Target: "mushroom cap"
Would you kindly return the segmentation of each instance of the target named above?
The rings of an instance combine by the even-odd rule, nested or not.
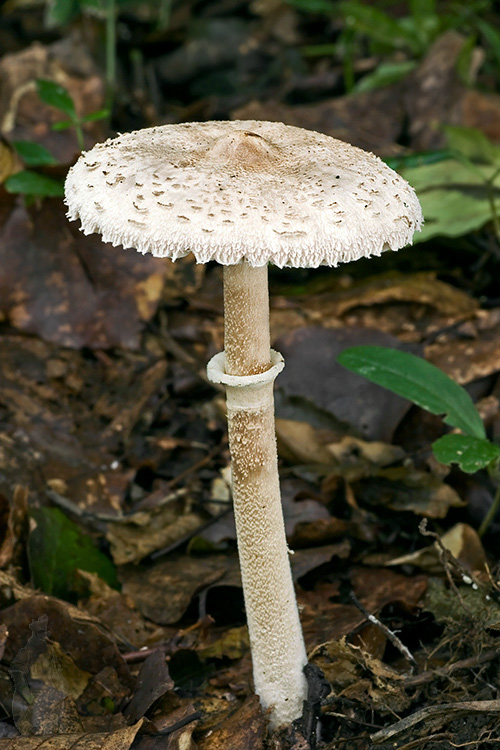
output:
[[[65,188],[69,219],[80,219],[84,234],[98,232],[106,242],[174,259],[193,253],[198,263],[213,260],[228,266],[244,260],[257,267],[271,262],[279,266],[305,267],[330,266],[400,248],[409,243],[423,220],[419,201],[409,184],[375,155],[323,134],[274,122],[246,121],[213,122],[174,124],[140,130],[111,139],[83,153],[68,175]]]

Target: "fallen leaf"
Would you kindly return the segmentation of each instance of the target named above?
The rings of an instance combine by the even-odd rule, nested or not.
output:
[[[486,563],[485,553],[480,539],[476,531],[466,523],[457,523],[440,537],[441,543],[466,570],[484,572]],[[385,564],[390,565],[403,565],[407,564],[414,565],[432,574],[438,574],[443,572],[443,566],[437,542],[409,554],[392,559]]]
[[[126,707],[123,713],[126,718],[132,723],[142,718],[153,704],[157,700],[167,692],[173,689],[174,683],[169,674],[165,658],[165,653],[163,649],[158,648],[147,657],[140,670],[135,688],[130,702]]]
[[[0,567],[4,567],[10,563],[13,563],[15,557],[19,552],[19,545],[23,540],[22,538],[27,531],[28,489],[20,485],[15,485],[12,495],[12,499],[9,503],[7,498],[0,494],[0,513],[2,517],[2,525],[4,532],[4,536],[0,544]]]
[[[108,523],[108,529],[106,536],[111,546],[111,552],[114,562],[120,565],[128,563],[138,562],[151,553],[164,548],[195,533],[205,522],[204,517],[190,510],[191,503],[184,497],[178,497],[177,493],[171,493],[171,499],[155,508],[149,511],[140,511]]]
[[[421,575],[414,575],[410,577],[381,568],[375,569],[363,567],[355,567],[350,574],[350,579],[356,596],[370,613],[376,613],[389,604],[396,604],[411,613],[422,604],[422,599],[426,591],[428,583],[428,577]]]
[[[163,287],[163,268],[166,261],[105,246],[98,235],[85,237],[74,224],[68,225],[61,200],[45,199],[41,208],[17,205],[0,228],[1,250],[0,255],[3,271],[0,289],[3,311],[14,328],[69,347],[109,348],[115,346],[133,349],[138,347],[143,323],[155,314]]]
[[[262,750],[266,723],[257,696],[251,696],[233,713],[219,725],[206,732],[204,736],[197,737],[197,744],[198,750],[229,750]]]
[[[112,732],[90,733],[86,732],[61,734],[43,738],[38,736],[32,737],[21,737],[8,739],[8,750],[72,750],[80,744],[88,750],[128,750],[132,745],[142,725],[142,720],[134,726],[122,728]]]
[[[425,347],[425,358],[448,374],[452,379],[461,384],[466,384],[500,371],[500,349],[498,345],[498,339],[500,332],[500,307],[490,310],[479,310],[465,330],[459,328],[455,331],[445,332],[438,337],[436,341]]]
[[[434,331],[450,327],[458,322],[470,319],[478,308],[478,303],[468,294],[436,278],[436,272],[403,273],[389,272],[357,280],[347,279],[333,291],[327,291],[320,294],[309,294],[301,300],[301,308],[307,321],[312,324],[320,323],[327,327],[338,327],[339,323],[352,327],[374,328],[396,336],[402,341],[417,342]]]
[[[229,570],[237,565],[236,559],[221,555],[197,557],[170,555],[167,560],[143,569],[136,569],[128,567],[120,572],[123,593],[131,597],[142,614],[154,622],[161,624],[175,623],[181,618],[195,594],[208,586],[222,580]]]
[[[356,496],[360,503],[366,503],[373,507],[385,506],[394,511],[406,511],[432,518],[444,518],[450,508],[462,508],[465,504],[455,489],[443,482],[441,478],[415,468],[411,461],[406,461],[404,466],[381,468],[368,479],[362,479],[356,482],[354,488]]]
[[[317,327],[308,327],[297,330],[275,342],[275,347],[284,355],[286,366],[277,383],[277,388],[289,399],[300,397],[355,429],[361,437],[389,442],[396,427],[410,407],[408,402],[356,375],[345,370],[336,360],[341,351],[350,346],[370,343],[405,349],[405,345],[393,337],[376,330],[362,329],[350,329],[342,330]],[[276,415],[281,416],[281,411],[278,406]]]
[[[310,661],[321,669],[332,687],[336,696],[355,701],[367,708],[375,708],[383,714],[403,711],[412,702],[404,690],[404,676],[364,650],[360,647],[352,645],[343,638],[338,641],[329,641],[315,648],[310,655]]]

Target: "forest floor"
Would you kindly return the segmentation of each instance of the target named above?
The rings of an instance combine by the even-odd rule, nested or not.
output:
[[[223,396],[206,380],[205,363],[223,347],[222,271],[216,264],[196,265],[190,257],[174,263],[103,245],[98,235],[85,236],[66,220],[62,197],[20,196],[0,186],[0,702],[0,747],[74,749],[258,750],[262,748],[485,750],[500,744],[500,521],[494,519],[482,537],[476,533],[495,497],[495,481],[485,470],[470,475],[436,462],[430,445],[448,430],[442,420],[342,368],[335,359],[345,347],[373,342],[424,356],[469,390],[492,440],[500,440],[500,253],[494,218],[475,227],[463,203],[456,221],[471,221],[469,230],[430,233],[411,248],[335,269],[270,269],[272,342],[287,364],[276,385],[277,430],[284,513],[302,623],[310,660],[331,685],[319,708],[316,736],[302,725],[288,738],[272,739],[252,688],[251,663],[236,550]],[[341,68],[333,56],[304,61],[297,51],[336,34],[335,25],[283,2],[174,2],[168,25],[159,26],[154,4],[129,2],[119,14],[113,116],[82,125],[86,147],[117,132],[169,122],[226,118],[276,120],[324,132],[403,164],[414,153],[438,153],[447,146],[441,123],[475,130],[500,145],[500,99],[494,79],[480,76],[482,48],[468,55],[469,82],[463,81],[463,51],[468,38],[455,28],[440,33],[406,76],[383,87],[345,92]],[[43,4],[11,1],[0,9],[0,183],[22,168],[13,143],[25,140],[46,147],[55,163],[34,170],[58,183],[80,153],[74,128],[52,129],[65,115],[40,99],[35,79],[53,80],[66,88],[81,118],[106,107],[103,18],[83,12],[48,27]],[[377,59],[362,54],[353,66],[359,75],[376,68]]]

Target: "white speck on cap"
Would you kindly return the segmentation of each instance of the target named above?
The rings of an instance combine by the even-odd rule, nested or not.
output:
[[[255,267],[271,262],[278,266],[309,267],[337,264],[398,249],[411,242],[414,232],[422,226],[422,211],[415,193],[405,180],[374,155],[326,135],[279,123],[252,121],[231,121],[165,125],[118,136],[83,153],[68,175],[65,185],[69,219],[80,219],[84,233],[100,233],[105,242],[176,259],[192,252],[198,262],[216,261],[227,266],[245,260]]]

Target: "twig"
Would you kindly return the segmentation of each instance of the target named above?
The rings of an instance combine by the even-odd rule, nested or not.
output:
[[[476,656],[454,662],[446,667],[435,670],[428,670],[419,674],[410,676],[405,679],[404,686],[406,688],[415,687],[433,682],[437,678],[446,678],[459,670],[472,668],[489,662],[499,655],[498,649],[491,649]]]
[[[370,622],[382,630],[382,631],[390,641],[411,664],[415,666],[417,664],[415,659],[409,650],[396,635],[393,631],[392,631],[374,615],[368,612],[366,609],[357,598],[353,591],[349,595],[355,605],[367,619]]]
[[[453,703],[448,703],[437,706],[431,706],[420,710],[388,727],[377,732],[371,736],[371,740],[374,744],[378,744],[389,741],[396,736],[406,731],[422,721],[442,716],[445,722],[451,716],[456,714],[467,713],[479,714],[480,713],[500,713],[500,700],[487,700],[483,701],[468,701]]]

